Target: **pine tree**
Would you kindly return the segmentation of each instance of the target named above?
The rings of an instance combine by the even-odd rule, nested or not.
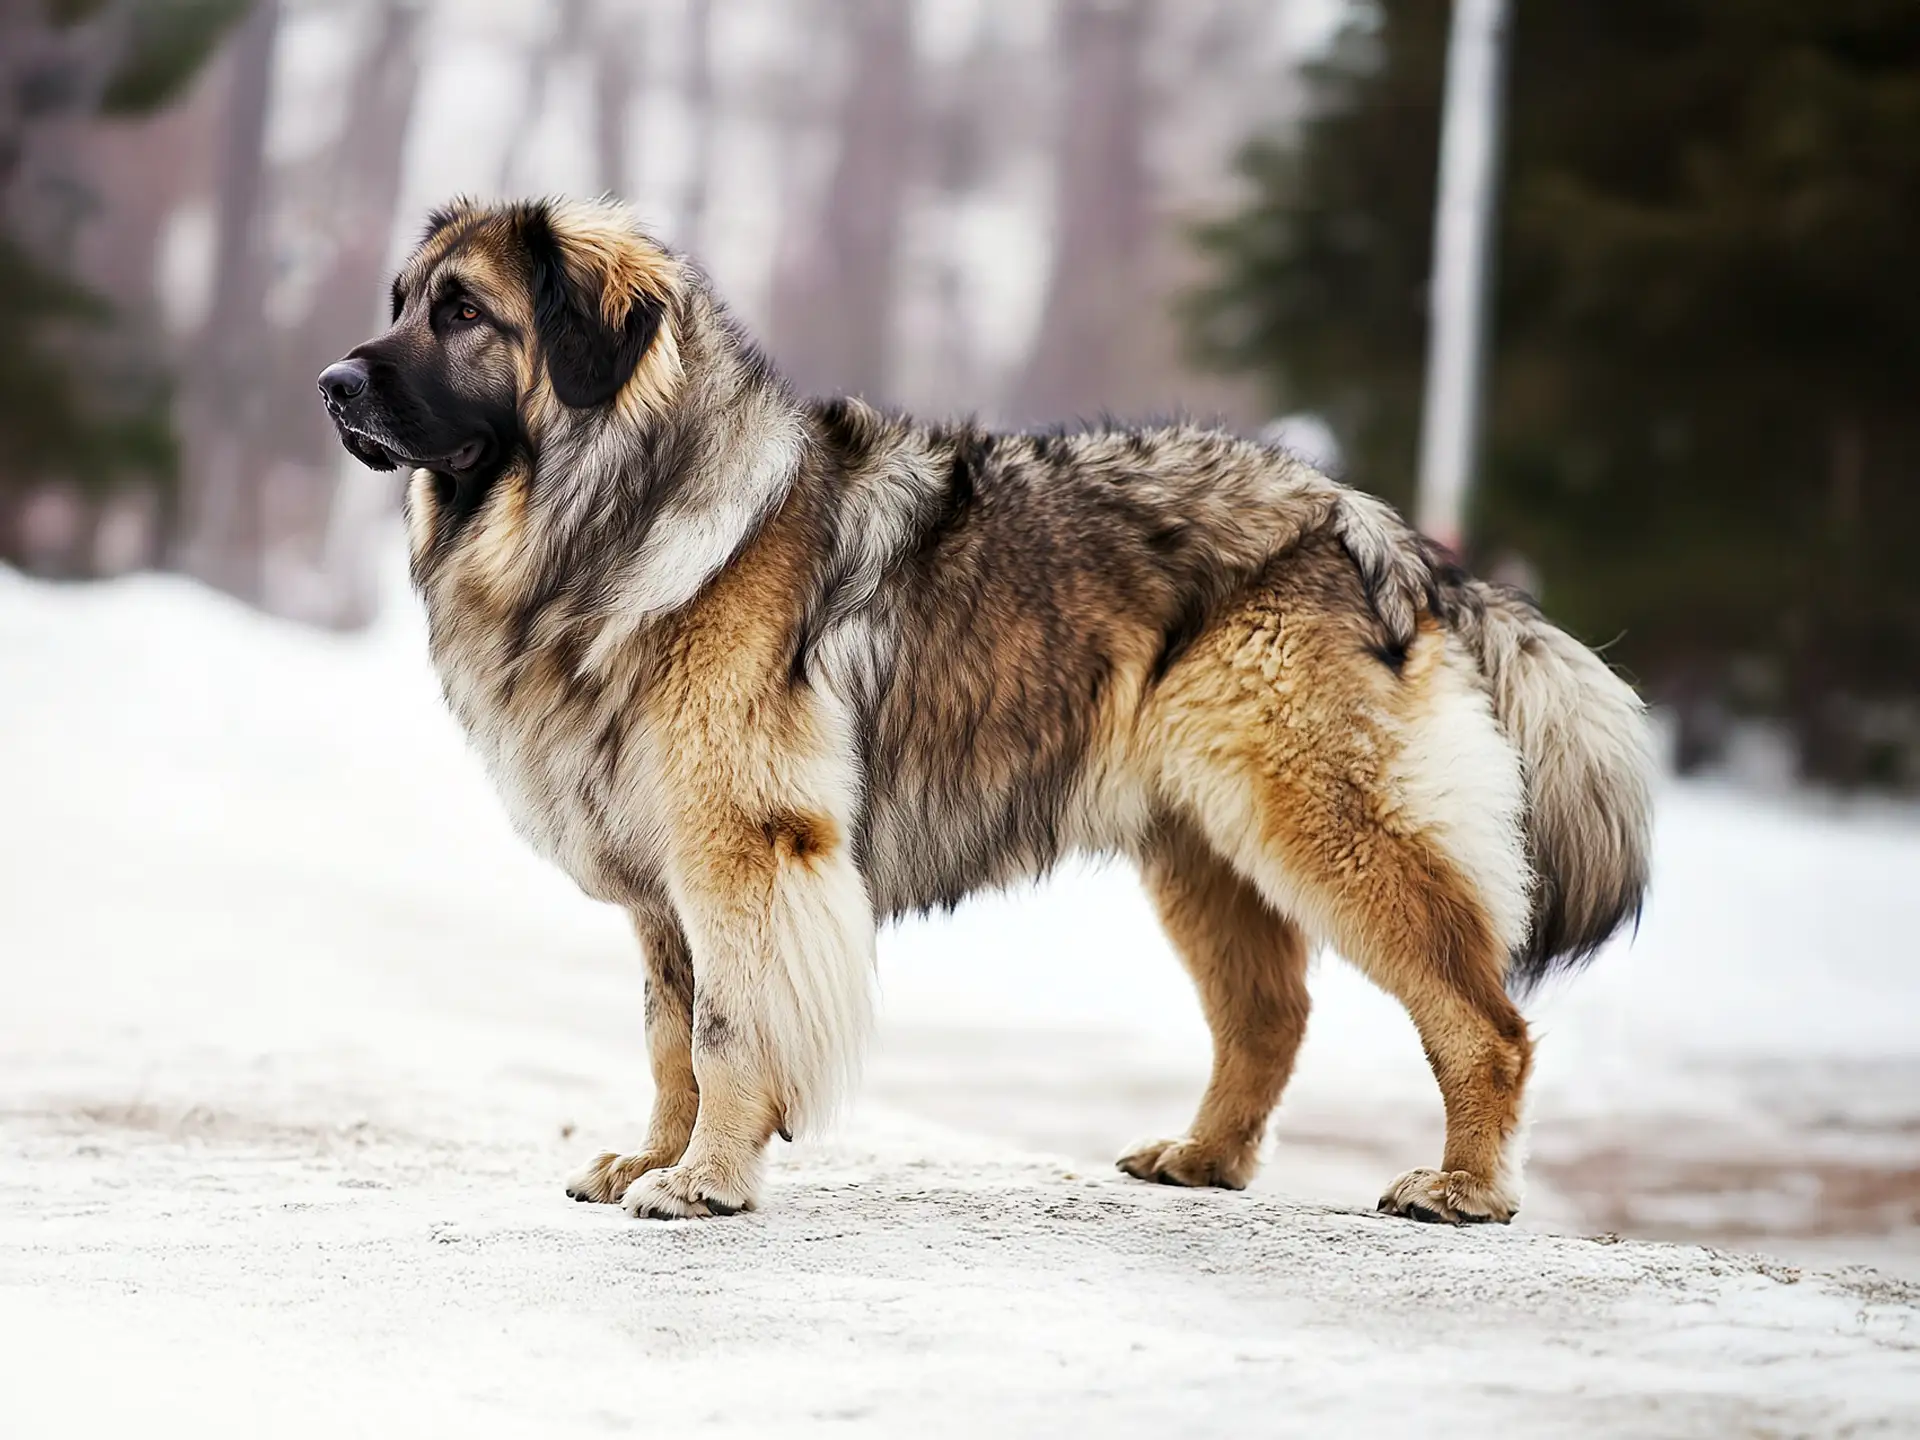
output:
[[[1538,568],[1552,612],[1592,640],[1621,636],[1613,656],[1670,699],[1726,690],[1792,718],[1809,772],[1845,779],[1874,778],[1873,706],[1914,702],[1920,687],[1920,569],[1904,551],[1919,516],[1920,271],[1920,8],[1905,0],[1536,0],[1519,4],[1512,49],[1498,288],[1486,437],[1473,531],[1479,559],[1517,551]],[[1410,489],[1425,334],[1424,299],[1448,7],[1440,0],[1384,0],[1353,24],[1314,77],[1319,106],[1295,135],[1257,140],[1242,157],[1252,196],[1245,210],[1201,234],[1218,278],[1192,307],[1197,348],[1215,362],[1268,376],[1277,402],[1326,412],[1350,447],[1354,478],[1404,502]]]

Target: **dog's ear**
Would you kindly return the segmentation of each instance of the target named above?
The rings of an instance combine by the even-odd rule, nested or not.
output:
[[[590,227],[568,223],[546,206],[531,207],[522,221],[522,236],[530,262],[535,325],[554,393],[564,404],[576,408],[598,407],[612,400],[629,381],[660,327],[664,305],[653,289],[640,238],[610,223]]]

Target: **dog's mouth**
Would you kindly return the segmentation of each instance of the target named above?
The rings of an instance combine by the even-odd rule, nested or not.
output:
[[[466,442],[433,467],[438,469],[442,466],[458,474],[466,473],[478,468],[488,453],[488,442],[482,438],[476,438]]]
[[[332,417],[350,451],[365,462],[385,468],[428,469],[457,476],[469,475],[484,463],[491,449],[490,443],[484,436],[469,439],[451,451],[436,455],[421,455],[401,446],[388,435],[355,425],[336,412]]]

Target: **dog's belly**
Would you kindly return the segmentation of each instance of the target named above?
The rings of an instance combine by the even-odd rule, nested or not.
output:
[[[932,817],[913,810],[882,807],[870,812],[860,857],[876,917],[885,920],[911,913],[953,908],[971,893],[1014,882],[1045,870],[1056,858],[1006,843],[1006,830],[992,823],[957,824],[953,816]]]
[[[1032,777],[998,791],[927,783],[901,784],[903,777],[890,777],[871,791],[861,839],[861,861],[876,916],[883,919],[954,906],[971,894],[1040,878],[1069,854],[1134,854],[1151,823],[1151,805],[1145,789],[1129,778],[1080,770],[1070,783],[1049,788]]]

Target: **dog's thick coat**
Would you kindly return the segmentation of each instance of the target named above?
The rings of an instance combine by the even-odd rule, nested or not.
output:
[[[852,1078],[866,1033],[875,923],[1045,870],[1070,850],[1133,856],[1196,983],[1216,1042],[1215,1070],[1190,1134],[1123,1157],[1128,1173],[1179,1184],[1245,1185],[1302,1035],[1309,947],[1325,939],[1408,1006],[1447,1104],[1444,1161],[1393,1182],[1381,1207],[1420,1218],[1505,1221],[1519,1202],[1514,1147],[1532,1044],[1508,992],[1595,948],[1638,908],[1647,873],[1650,768],[1640,702],[1604,664],[1517,597],[1459,573],[1377,500],[1334,484],[1280,451],[1196,427],[1013,436],[889,417],[856,400],[799,402],[728,317],[701,276],[608,204],[534,203],[440,211],[394,285],[394,327],[350,356],[355,382],[328,388],[344,443],[370,465],[407,465],[411,561],[446,693],[526,836],[592,895],[631,911],[646,958],[655,1115],[641,1150],[594,1160],[569,1190],[649,1215],[725,1214],[754,1204],[766,1141],[824,1116]]]

